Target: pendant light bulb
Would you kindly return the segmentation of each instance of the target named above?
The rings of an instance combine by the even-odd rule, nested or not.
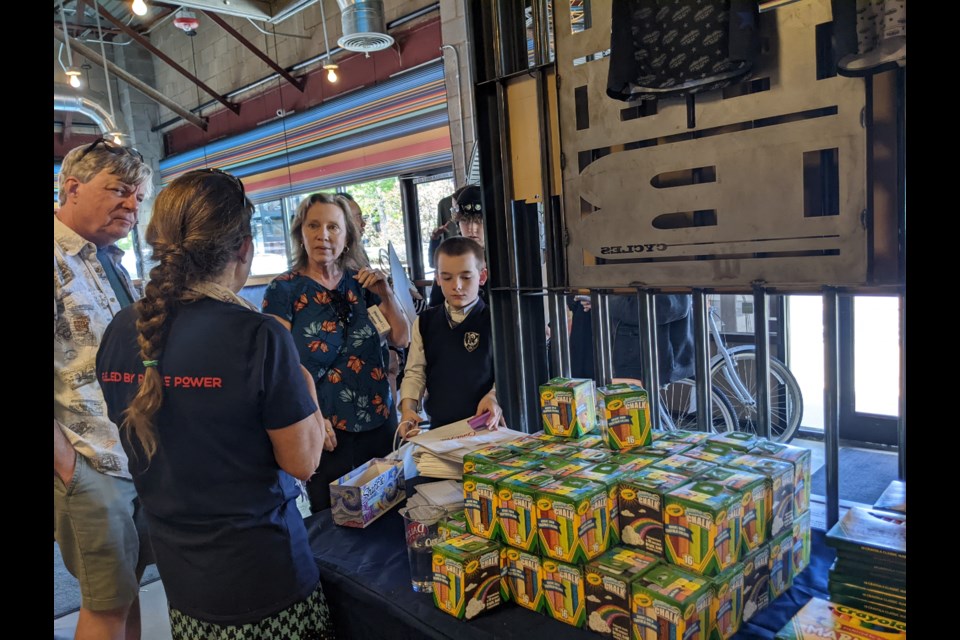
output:
[[[74,88],[80,88],[82,83],[81,78],[82,72],[78,67],[72,66],[66,69],[66,73],[70,86]]]
[[[113,143],[117,145],[122,145],[122,140],[120,135],[119,134],[115,134],[113,138]]]
[[[332,63],[326,64],[323,68],[327,70],[327,78],[329,82],[334,83],[338,82],[338,75],[335,71],[338,69],[338,65]]]
[[[139,16],[144,16],[148,12],[148,8],[145,0],[133,0],[131,7],[133,13]]]

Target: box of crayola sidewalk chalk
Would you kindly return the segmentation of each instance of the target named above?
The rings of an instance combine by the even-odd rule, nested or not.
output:
[[[496,485],[498,502],[497,513],[502,539],[510,546],[532,553],[537,553],[539,548],[538,542],[536,504],[536,495],[539,488],[555,481],[553,476],[539,470],[524,470],[497,481]]]
[[[764,476],[767,480],[766,484],[769,528],[767,532],[768,540],[786,530],[792,530],[794,499],[794,465],[785,461],[769,458],[762,458],[751,454],[747,454],[729,461],[725,466],[732,468],[739,469]]]
[[[742,620],[744,573],[743,563],[738,563],[712,580],[714,595],[711,602],[710,629],[709,640],[728,640],[739,630]]]
[[[640,386],[626,383],[619,383],[597,388],[597,415],[602,438],[611,450],[622,450],[649,445],[651,441],[651,422],[647,391]]]
[[[619,501],[618,497],[620,480],[629,473],[629,469],[625,469],[612,462],[603,462],[573,473],[569,477],[578,477],[602,484],[607,488],[608,500],[610,511],[610,529],[609,546],[613,546],[619,543],[620,539],[619,508]]]
[[[464,491],[464,510],[469,533],[492,540],[498,540],[500,536],[497,513],[497,483],[501,480],[518,472],[518,469],[503,467],[498,465],[479,462],[474,464],[473,468],[470,472],[463,475]]]
[[[541,551],[544,556],[563,562],[578,563],[597,557],[608,549],[611,524],[606,485],[575,477],[565,477],[540,487],[537,492],[537,529]]]
[[[685,476],[650,466],[621,478],[618,497],[621,543],[658,557],[664,557],[664,495],[671,490],[691,481]]]
[[[542,559],[537,555],[514,548],[509,547],[505,549],[505,578],[512,600],[523,607],[540,613],[544,605],[542,588],[543,576]]]
[[[660,563],[647,570],[632,582],[631,618],[633,638],[639,640],[663,640],[674,639],[705,640],[709,631],[710,606],[713,595],[710,579],[684,570],[672,565]]]
[[[794,465],[794,515],[796,516],[809,510],[811,471],[811,451],[807,448],[760,439],[750,453],[757,456],[774,458],[790,462]]]
[[[729,491],[742,494],[741,551],[743,556],[756,549],[767,541],[768,515],[766,480],[764,476],[728,467],[717,467],[704,473],[700,479],[720,484]]]
[[[539,387],[542,420],[545,434],[570,438],[579,438],[594,430],[596,423],[596,402],[594,381],[590,379],[583,379],[555,377]]]
[[[730,568],[739,561],[741,546],[742,494],[729,492],[720,484],[699,480],[694,481],[666,493],[664,511],[665,555],[669,562],[702,575],[715,576]]]
[[[586,618],[586,613],[583,569],[582,565],[565,563],[548,558],[542,558],[544,612],[555,619],[579,628],[583,626]]]
[[[433,599],[436,607],[460,619],[472,619],[482,612],[495,608],[501,604],[503,597],[501,593],[501,549],[499,543],[469,534],[465,534],[434,545],[432,554],[433,572]]]
[[[585,566],[585,581],[587,628],[615,640],[629,640],[631,636],[631,604],[632,582],[653,565],[660,561],[655,557],[623,547],[614,547]]]
[[[769,579],[770,575],[769,561],[770,557],[770,543],[765,543],[749,554],[742,560],[744,578],[743,589],[743,604],[742,622],[750,620],[755,614],[767,607],[770,601]]]
[[[731,431],[714,434],[709,437],[709,441],[726,445],[731,448],[745,453],[750,451],[760,439],[754,434],[749,432],[739,431]]]
[[[770,539],[770,557],[769,561],[770,573],[769,589],[770,593],[770,602],[772,602],[793,585],[793,532],[791,527]]]
[[[795,577],[809,565],[811,553],[811,519],[810,512],[808,511],[799,516],[794,518],[793,525],[793,576]]]

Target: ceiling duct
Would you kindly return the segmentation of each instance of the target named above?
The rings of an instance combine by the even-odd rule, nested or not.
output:
[[[103,134],[118,132],[118,128],[107,110],[95,102],[83,96],[71,95],[63,84],[61,89],[55,84],[54,101],[54,111],[64,111],[80,113],[92,120]]]
[[[181,7],[203,10],[215,13],[229,15],[277,24],[317,2],[319,0],[231,0],[227,2],[223,0],[176,0],[175,4]]]
[[[386,33],[383,0],[337,0],[341,10],[342,31],[343,35],[338,39],[338,45],[344,49],[351,51],[367,53],[385,49],[393,45],[395,39]]]

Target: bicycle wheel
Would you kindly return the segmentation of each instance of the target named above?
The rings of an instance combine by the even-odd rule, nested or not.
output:
[[[758,433],[756,356],[754,347],[749,344],[729,349],[735,371],[731,373],[723,357],[716,359],[711,368],[711,377],[714,389],[720,389],[733,405],[738,430]],[[801,390],[796,378],[781,361],[771,357],[770,363],[771,416],[770,439],[787,444],[792,439],[801,422],[803,409]],[[733,380],[733,375],[737,376],[748,394],[746,398]]]
[[[696,401],[696,385],[693,379],[688,378],[669,383],[660,389],[660,429],[665,430],[674,430],[678,429],[694,431],[698,430]],[[711,431],[715,433],[733,431],[736,424],[735,412],[732,403],[721,390],[713,388],[711,401],[712,413],[710,424]]]

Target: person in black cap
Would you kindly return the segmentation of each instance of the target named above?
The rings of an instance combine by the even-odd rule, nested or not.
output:
[[[484,219],[481,197],[481,188],[477,185],[467,185],[454,192],[451,208],[452,215],[451,222],[457,225],[461,236],[470,238],[477,242],[481,247],[485,246]],[[444,301],[444,295],[441,287],[436,282],[431,288],[428,307],[433,307],[442,305]],[[486,288],[481,288],[480,293],[481,297],[486,298]],[[438,233],[442,227],[433,234],[442,240],[443,235]],[[429,252],[434,253],[435,249],[431,248]]]

